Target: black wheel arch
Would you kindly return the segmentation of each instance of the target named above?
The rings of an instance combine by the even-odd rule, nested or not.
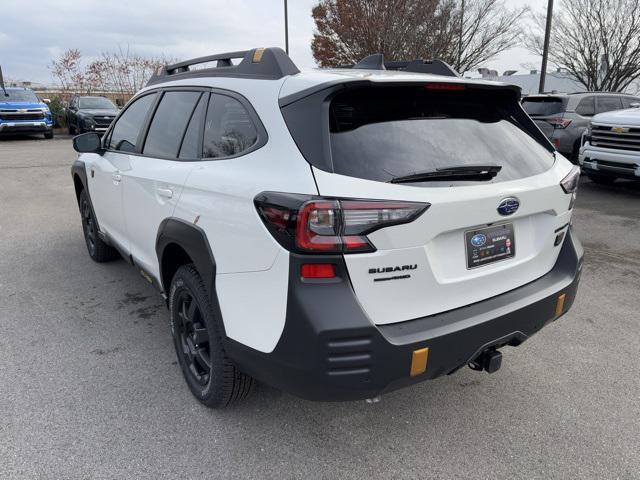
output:
[[[163,220],[158,229],[156,244],[156,252],[160,269],[160,280],[163,291],[168,294],[173,276],[180,266],[189,263],[193,263],[204,283],[212,303],[216,303],[215,286],[216,264],[205,232],[199,226],[174,217]]]
[[[77,201],[79,201],[80,192],[85,189],[89,195],[89,192],[87,187],[88,183],[87,182],[86,167],[84,162],[80,160],[76,160],[72,165],[71,170],[72,178],[73,178],[76,196]]]

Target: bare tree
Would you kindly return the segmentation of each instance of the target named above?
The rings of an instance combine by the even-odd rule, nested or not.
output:
[[[51,62],[51,74],[64,92],[65,97],[69,97],[73,93],[91,94],[96,91],[109,92],[128,98],[144,86],[157,68],[168,63],[172,63],[172,60],[164,57],[145,57],[130,51],[128,47],[124,49],[120,48],[114,53],[105,52],[97,59],[85,65],[81,53],[78,49],[70,49],[66,51],[57,59]]]
[[[454,31],[456,23],[462,26],[458,28],[457,39],[461,44],[460,52],[450,50],[447,58],[456,68],[460,72],[466,72],[494,58],[500,53],[513,47],[520,42],[520,38],[522,33],[520,25],[523,18],[529,11],[528,7],[510,10],[502,0],[469,0],[456,5],[456,14],[454,20]]]
[[[640,0],[563,0],[554,16],[550,41],[549,60],[558,66],[564,68],[590,91],[625,91],[640,75]],[[534,15],[535,27],[526,37],[526,44],[531,51],[541,54],[544,31],[545,15]]]
[[[312,51],[317,62],[322,66],[333,66],[353,63],[372,53],[383,53],[387,58],[397,60],[423,58],[439,58],[453,65],[461,72],[470,70],[516,44],[520,35],[519,24],[527,9],[509,10],[501,0],[372,0],[320,0],[311,12],[317,28],[312,41]]]

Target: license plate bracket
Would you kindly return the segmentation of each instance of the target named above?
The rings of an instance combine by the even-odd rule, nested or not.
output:
[[[509,223],[506,224],[494,225],[486,227],[465,231],[464,235],[465,239],[465,245],[467,269],[471,269],[476,268],[514,257],[516,250],[515,237],[513,224]]]

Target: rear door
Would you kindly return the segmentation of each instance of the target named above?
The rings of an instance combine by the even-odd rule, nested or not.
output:
[[[454,88],[448,92],[443,85],[433,89],[417,86],[356,88],[335,95],[328,106],[331,168],[313,168],[319,191],[322,196],[425,202],[431,204],[427,211],[411,223],[384,228],[367,235],[377,249],[375,253],[345,254],[349,275],[358,299],[374,323],[385,324],[426,316],[453,309],[492,297],[532,281],[548,272],[555,264],[560,248],[554,244],[557,229],[565,228],[570,216],[568,211],[569,199],[558,184],[571,167],[566,163],[557,165],[548,145],[533,138],[537,133],[518,105],[513,92]],[[422,172],[441,172],[445,169],[476,166],[500,167],[495,178],[450,178],[394,184],[400,178]]]
[[[163,92],[151,119],[141,152],[130,157],[130,169],[123,173],[125,182],[124,199],[124,214],[133,257],[139,265],[156,278],[160,278],[156,250],[156,240],[159,227],[162,221],[172,216],[188,174],[200,157],[202,140],[202,129],[209,93],[198,89],[172,89]]]

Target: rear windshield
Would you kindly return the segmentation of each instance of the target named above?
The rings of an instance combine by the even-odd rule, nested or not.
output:
[[[551,167],[554,160],[552,154],[523,130],[510,112],[516,102],[507,100],[494,92],[477,90],[445,91],[430,91],[421,86],[362,88],[341,93],[332,100],[329,111],[331,155],[335,173],[377,181],[388,181],[394,178],[434,170],[453,167],[496,165],[502,167],[493,182],[512,180],[541,173]],[[442,182],[429,182],[429,185],[438,186]]]
[[[561,98],[555,97],[531,97],[523,99],[522,104],[525,111],[531,116],[544,116],[551,115],[562,112],[563,108],[563,102]]]

